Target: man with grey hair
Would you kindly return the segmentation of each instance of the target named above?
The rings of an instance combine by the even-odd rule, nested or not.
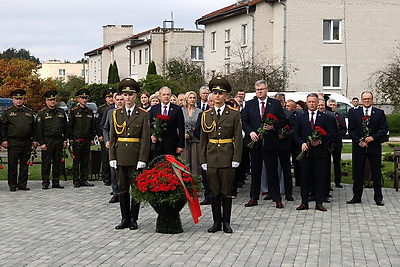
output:
[[[209,107],[207,103],[208,97],[210,93],[210,91],[208,87],[206,86],[201,86],[199,90],[200,101],[197,102],[196,107],[202,109],[200,110],[204,111],[208,109],[209,109]]]

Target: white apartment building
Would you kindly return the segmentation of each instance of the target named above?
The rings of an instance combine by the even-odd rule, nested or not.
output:
[[[38,68],[38,72],[41,78],[45,79],[48,78],[65,78],[68,76],[72,75],[84,78],[86,83],[88,80],[88,63],[64,63],[59,60],[48,60],[48,61],[41,63]]]
[[[88,57],[89,69],[89,83],[107,83],[108,79],[108,71],[110,63],[116,61],[120,78],[130,77],[138,80],[146,77],[149,62],[154,60],[157,70],[157,74],[161,75],[165,74],[165,64],[172,58],[187,58],[203,64],[203,35],[201,30],[186,30],[178,28],[157,27],[138,34],[133,35],[133,25],[108,25],[103,27],[103,46],[83,54]]]
[[[215,74],[221,72],[227,75],[240,61],[239,55],[246,56],[253,62],[267,60],[283,65],[287,70],[291,71],[285,91],[321,91],[341,93],[349,98],[360,95],[363,90],[370,89],[371,74],[386,64],[399,44],[400,28],[400,2],[396,0],[252,0],[235,2],[231,5],[207,14],[196,20],[197,24],[204,25],[205,36],[204,53],[206,79],[210,79]]]

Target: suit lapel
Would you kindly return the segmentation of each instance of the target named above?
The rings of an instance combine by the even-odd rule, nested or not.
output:
[[[127,125],[129,125],[138,118],[139,113],[138,108],[136,105],[130,117],[128,118],[127,114],[126,116],[127,120],[125,121],[127,121]]]
[[[227,105],[225,105],[225,108],[220,117],[218,121],[217,120],[217,124],[220,124],[228,117],[229,113],[229,107],[228,109]]]

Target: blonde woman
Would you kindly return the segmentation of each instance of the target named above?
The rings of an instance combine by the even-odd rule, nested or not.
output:
[[[193,134],[196,124],[198,117],[201,114],[202,110],[196,107],[197,97],[196,93],[193,91],[188,91],[184,96],[183,101],[183,105],[182,109],[184,118],[185,126],[185,136],[186,144],[184,152],[183,151],[182,156],[185,162],[190,165],[190,168],[193,174],[200,175],[201,173],[199,157],[199,140]]]
[[[150,106],[147,109],[148,111],[152,108],[150,107],[156,105],[160,103],[159,96],[155,94],[152,94],[149,99]]]

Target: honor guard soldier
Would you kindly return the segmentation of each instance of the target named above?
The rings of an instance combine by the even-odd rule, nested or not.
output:
[[[89,98],[89,89],[82,88],[74,95],[78,97],[78,105],[71,109],[69,121],[70,125],[69,134],[69,139],[72,143],[73,157],[73,181],[74,187],[87,186],[92,186],[94,185],[88,182],[88,172],[90,152],[90,146],[94,145],[95,129],[95,118],[92,109],[86,106]]]
[[[124,96],[125,106],[114,110],[113,115],[112,123],[110,131],[110,147],[109,151],[110,167],[117,169],[118,193],[122,219],[119,225],[114,228],[119,229],[124,229],[129,227],[130,231],[138,229],[137,221],[139,213],[140,203],[136,202],[134,198],[130,199],[130,188],[134,183],[134,171],[138,169],[143,169],[147,164],[150,148],[150,134],[149,117],[146,110],[135,105],[135,101],[140,90],[139,84],[133,79],[129,78],[125,78],[120,82],[119,87]]]
[[[23,190],[30,190],[27,186],[28,176],[28,162],[30,158],[32,146],[35,150],[38,144],[34,138],[34,124],[35,124],[33,111],[25,106],[24,105],[24,98],[26,91],[22,89],[15,89],[10,94],[14,105],[4,110],[1,120],[1,137],[2,147],[7,148],[8,166],[8,183],[10,191]],[[17,173],[18,161],[20,165],[19,177]]]
[[[211,201],[212,210],[214,225],[207,231],[213,233],[221,230],[221,222],[223,225],[223,229],[225,233],[233,233],[230,223],[232,204],[232,199],[231,197],[235,172],[234,168],[238,167],[240,163],[242,151],[242,131],[241,116],[238,110],[225,104],[227,93],[231,92],[231,87],[228,81],[222,77],[219,76],[210,80],[209,87],[214,97],[214,106],[213,108],[203,112],[201,122],[200,145],[200,159],[201,167],[207,171],[207,180],[212,194]],[[221,215],[221,199],[223,204],[223,211]]]
[[[37,118],[37,127],[36,129],[38,141],[42,152],[42,189],[48,189],[50,184],[49,178],[50,174],[51,165],[53,165],[52,176],[52,188],[65,188],[60,185],[60,177],[62,165],[62,154],[63,148],[65,148],[67,144],[67,139],[68,123],[64,110],[56,106],[56,100],[57,90],[51,90],[42,95],[45,99],[46,107],[39,111]]]

